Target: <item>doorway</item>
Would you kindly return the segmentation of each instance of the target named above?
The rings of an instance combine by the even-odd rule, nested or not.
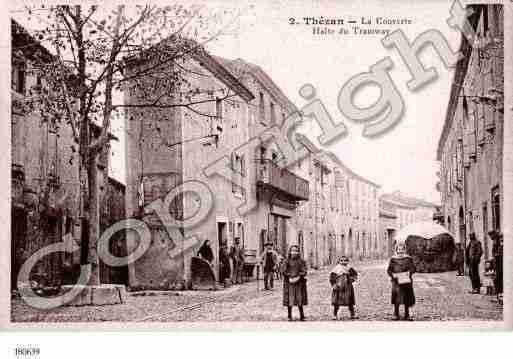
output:
[[[11,290],[17,289],[17,277],[23,263],[23,254],[25,250],[26,242],[27,220],[26,211],[18,208],[13,208],[11,212]]]
[[[240,244],[242,248],[245,248],[245,241],[244,224],[242,223],[238,223],[237,226],[237,235],[240,241]]]
[[[388,250],[388,256],[391,257],[393,256],[395,249],[395,243],[394,238],[395,230],[391,229],[387,229],[386,232],[387,236]]]
[[[301,258],[305,259],[304,254],[304,243],[303,232],[301,231],[299,231],[298,236],[298,244],[300,251]]]
[[[488,217],[487,204],[485,201],[483,204],[482,211],[482,215],[483,235],[483,239],[484,249],[485,259],[489,259],[489,255],[488,234]]]
[[[351,257],[353,256],[353,237],[352,230],[350,227],[348,234],[347,252],[348,256]]]
[[[466,225],[465,220],[464,211],[462,207],[460,207],[459,212],[459,236],[461,245],[464,250],[466,247]]]

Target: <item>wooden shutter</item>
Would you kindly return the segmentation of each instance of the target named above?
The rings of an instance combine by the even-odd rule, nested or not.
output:
[[[468,121],[466,130],[466,134],[468,141],[468,145],[469,157],[475,159],[476,157],[476,142],[475,125],[476,121],[475,104],[473,101],[468,101]]]
[[[468,105],[466,97],[464,91],[463,93],[462,105],[461,109],[462,113],[461,130],[463,142],[463,162],[465,167],[468,167],[470,164],[470,145],[469,138],[467,134],[468,133],[469,119]]]
[[[458,176],[458,182],[462,182],[463,180],[463,140],[458,140],[457,143],[457,156]]]
[[[456,151],[454,151],[452,157],[452,179],[453,185],[456,189],[458,185],[458,175],[457,156]]]
[[[230,156],[230,165],[232,181],[232,192],[235,193],[236,193],[236,175],[235,158],[235,154],[233,151]]]
[[[244,178],[246,175],[246,162],[245,155],[242,155],[241,158],[241,174]]]

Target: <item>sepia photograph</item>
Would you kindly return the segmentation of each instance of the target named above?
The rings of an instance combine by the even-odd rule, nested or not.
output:
[[[482,330],[511,330],[511,272],[513,219],[513,140],[511,91],[512,65],[511,2],[425,1],[254,1],[168,1],[152,4],[106,2],[75,4],[9,2],[4,21],[6,70],[10,76],[10,89],[5,88],[3,158],[6,200],[2,208],[3,254],[8,262],[1,267],[5,301],[1,326],[10,329],[69,328],[73,329],[134,328],[280,329],[451,328]]]

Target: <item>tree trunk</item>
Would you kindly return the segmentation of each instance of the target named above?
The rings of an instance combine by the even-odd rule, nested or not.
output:
[[[86,213],[89,221],[89,239],[88,258],[87,262],[91,265],[91,277],[89,283],[91,285],[100,285],[100,270],[98,252],[97,253],[99,234],[99,200],[97,164],[98,155],[94,155],[88,162],[87,170],[88,186],[88,203],[89,205]]]

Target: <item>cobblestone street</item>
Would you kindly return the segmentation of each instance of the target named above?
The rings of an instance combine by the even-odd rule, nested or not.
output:
[[[264,291],[262,282],[258,284],[254,281],[240,286],[233,286],[227,289],[216,291],[155,292],[131,293],[126,304],[113,306],[87,307],[64,307],[44,312],[29,307],[19,299],[12,300],[12,321],[19,322],[45,321],[54,322],[115,321],[150,322],[203,321],[286,321],[286,311],[282,304],[281,281],[277,282],[273,291]],[[467,277],[456,277],[454,272],[434,274],[416,274],[414,283],[417,303],[413,310],[413,318],[417,321],[440,320],[502,320],[502,307],[492,302],[490,296],[469,294],[470,284]],[[353,264],[359,272],[359,279],[355,284],[357,311],[361,321],[387,321],[392,319],[392,307],[390,303],[390,283],[385,273],[386,263],[381,261]],[[307,321],[322,321],[331,320],[331,289],[328,282],[328,269],[322,269],[317,271],[311,270],[308,277],[309,304],[305,309]],[[348,320],[348,313],[342,307],[340,314],[341,320]]]

